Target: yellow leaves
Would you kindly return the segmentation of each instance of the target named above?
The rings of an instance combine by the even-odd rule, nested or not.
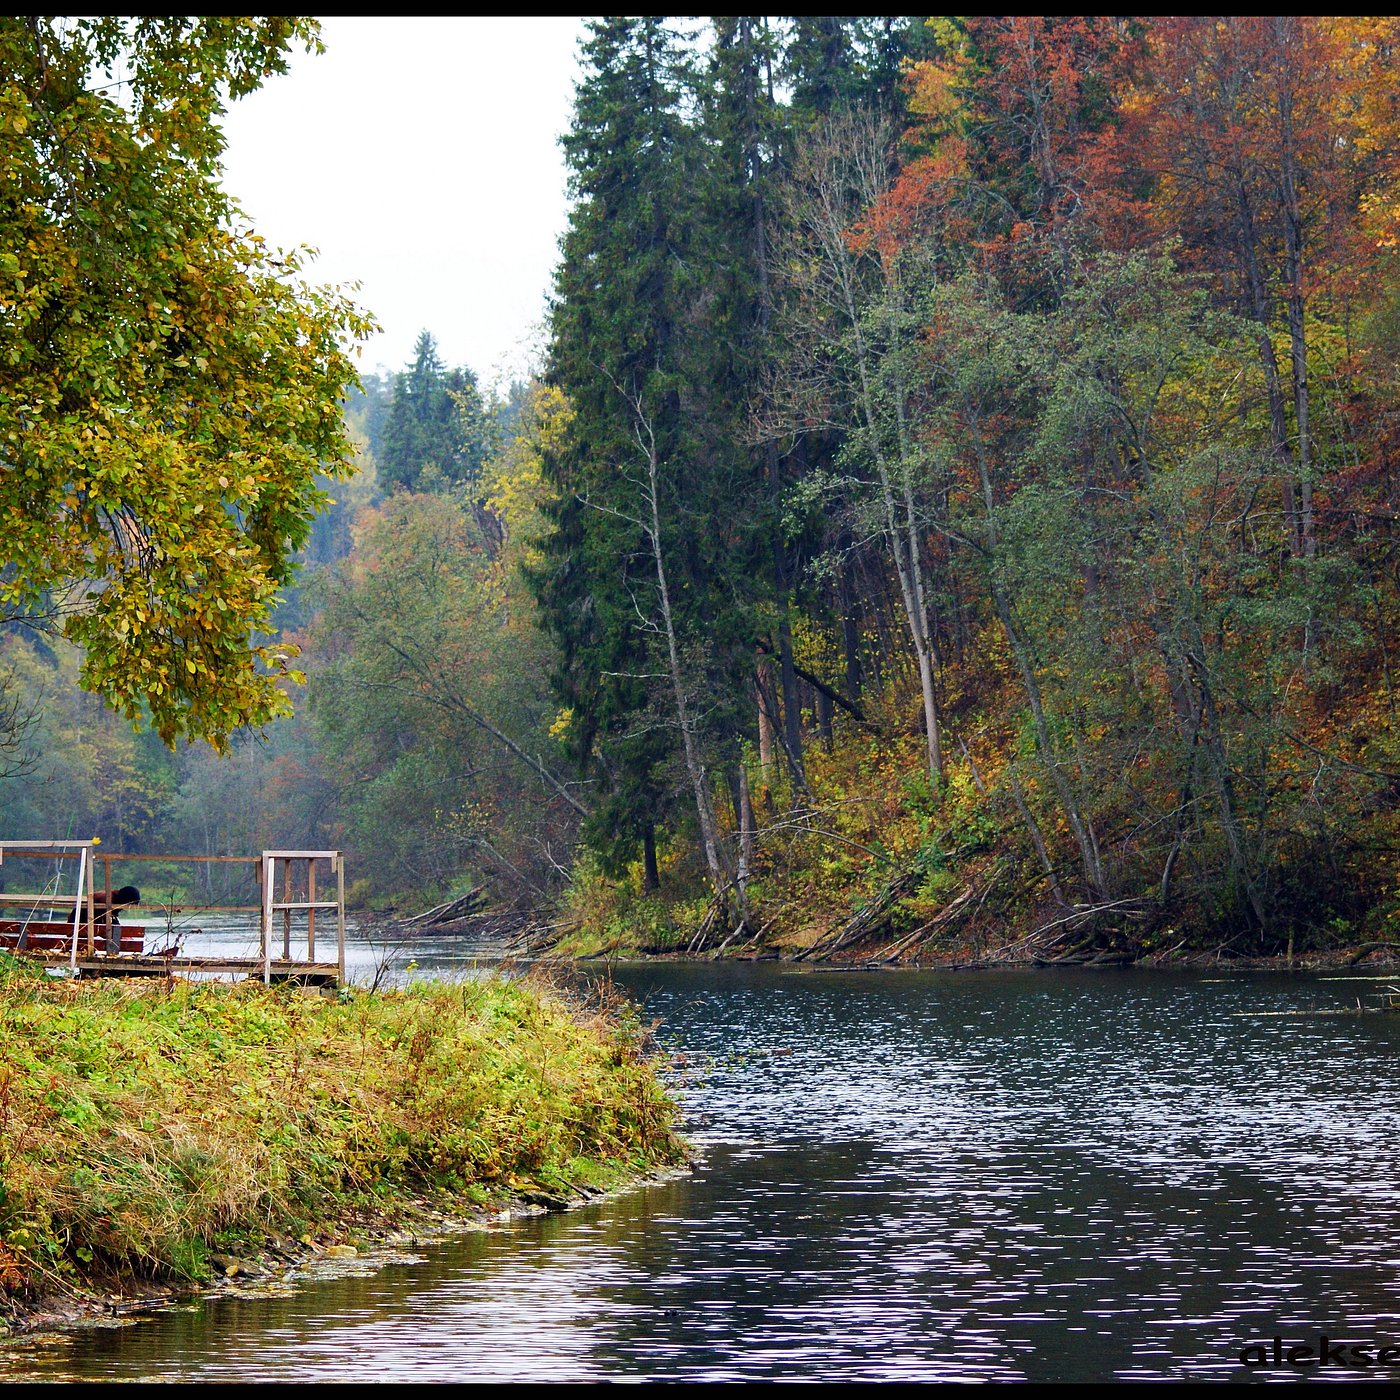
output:
[[[69,154],[93,184],[92,208],[107,202],[131,212],[121,231],[90,224],[50,205],[38,154],[16,139],[30,126],[21,79],[0,92],[0,121],[12,187],[0,257],[0,363],[7,366],[6,394],[0,400],[0,436],[15,470],[0,473],[0,520],[5,521],[7,575],[0,590],[18,605],[86,573],[95,583],[84,607],[65,627],[88,651],[83,683],[134,717],[148,707],[153,724],[167,739],[185,731],[214,737],[282,709],[248,639],[268,620],[276,579],[321,500],[311,488],[319,465],[344,455],[334,404],[353,372],[346,344],[360,335],[364,320],[337,291],[296,289],[281,281],[279,261],[258,239],[220,226],[220,195],[195,154],[206,107],[193,89],[182,97],[181,132],[191,143],[172,144],[164,117],[146,148],[142,182],[133,182],[132,158],[143,141],[136,123],[119,103],[98,102],[73,134]],[[256,545],[216,503],[217,491],[262,500]],[[63,306],[66,331],[60,339],[33,335],[34,320],[49,305]],[[199,660],[180,649],[198,637]]]

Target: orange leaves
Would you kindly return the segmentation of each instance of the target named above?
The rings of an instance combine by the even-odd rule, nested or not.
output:
[[[1130,29],[1120,21],[1089,17],[982,16],[936,24],[941,54],[911,65],[905,81],[912,124],[905,137],[906,161],[892,190],[868,209],[847,236],[853,252],[874,252],[886,261],[916,240],[991,252],[1062,239],[1071,225],[1131,224],[1114,137],[1116,99],[1137,49]]]

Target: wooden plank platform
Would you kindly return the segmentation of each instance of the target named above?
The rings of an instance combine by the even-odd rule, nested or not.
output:
[[[198,973],[215,976],[246,976],[261,980],[264,965],[261,958],[197,957],[163,957],[146,954],[99,954],[89,957],[81,952],[75,964],[81,976],[149,977]],[[317,986],[337,986],[339,979],[338,964],[292,960],[272,959],[269,976],[273,982],[295,981]],[[63,951],[35,951],[19,955],[33,957],[53,967],[70,966],[69,955]]]
[[[71,916],[65,920],[32,918],[27,920],[0,919],[0,950],[16,952],[21,935],[25,937],[27,952],[60,951],[66,954],[71,948],[73,936],[73,921]],[[118,923],[122,953],[143,954],[145,928],[134,924]],[[109,936],[109,925],[105,919],[94,921],[93,938],[96,947],[105,950]],[[86,949],[88,927],[80,922],[78,935],[80,949]]]
[[[99,839],[84,840],[0,840],[0,860],[77,860],[73,893],[49,892],[48,885],[58,885],[57,873],[49,876],[43,892],[0,891],[0,950],[13,950],[55,969],[66,964],[83,976],[161,977],[171,975],[242,976],[334,986],[345,980],[345,862],[340,850],[266,849],[254,856],[123,853],[97,849]],[[156,945],[161,927],[123,917],[121,912],[139,908],[142,902],[136,887],[113,888],[113,867],[129,861],[252,864],[257,874],[260,898],[257,905],[224,905],[219,908],[259,914],[259,957],[174,957]],[[335,963],[316,960],[317,914],[335,915]],[[318,885],[318,863],[328,863],[334,894]],[[294,930],[305,951],[301,958],[292,958]],[[115,921],[121,932],[107,952],[109,927]],[[21,917],[8,918],[9,906],[31,906]],[[167,919],[166,937],[176,905],[160,906]],[[95,887],[94,865],[102,864],[101,890]],[[273,956],[278,942],[282,957]]]

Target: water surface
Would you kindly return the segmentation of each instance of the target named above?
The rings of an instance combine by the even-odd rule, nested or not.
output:
[[[1267,975],[1216,977],[1139,972],[838,973],[771,965],[645,965],[612,974],[655,1018],[702,1157],[697,1173],[560,1216],[533,1219],[421,1249],[373,1272],[363,1263],[272,1296],[233,1298],[168,1310],[138,1324],[20,1343],[0,1353],[0,1376],[213,1380],[1060,1379],[1243,1376],[1238,1351],[1256,1338],[1400,1343],[1400,1134],[1400,1020],[1390,1015],[1315,1015],[1368,1002],[1384,983]]]

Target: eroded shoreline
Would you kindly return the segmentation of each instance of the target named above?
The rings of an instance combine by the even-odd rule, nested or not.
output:
[[[526,1218],[571,1211],[610,1201],[644,1188],[684,1178],[700,1168],[699,1154],[692,1154],[684,1164],[656,1169],[620,1181],[609,1188],[578,1187],[565,1196],[542,1191],[521,1193],[497,1205],[461,1210],[441,1196],[406,1197],[392,1219],[348,1222],[324,1232],[326,1242],[282,1237],[242,1256],[216,1256],[216,1277],[196,1283],[157,1284],[130,1278],[92,1279],[68,1294],[44,1296],[23,1302],[12,1300],[0,1322],[7,1330],[0,1336],[0,1357],[5,1343],[42,1334],[131,1324],[176,1304],[216,1301],[223,1297],[259,1297],[287,1294],[324,1278],[376,1272],[389,1265],[419,1262],[419,1251],[479,1231],[489,1231]]]

